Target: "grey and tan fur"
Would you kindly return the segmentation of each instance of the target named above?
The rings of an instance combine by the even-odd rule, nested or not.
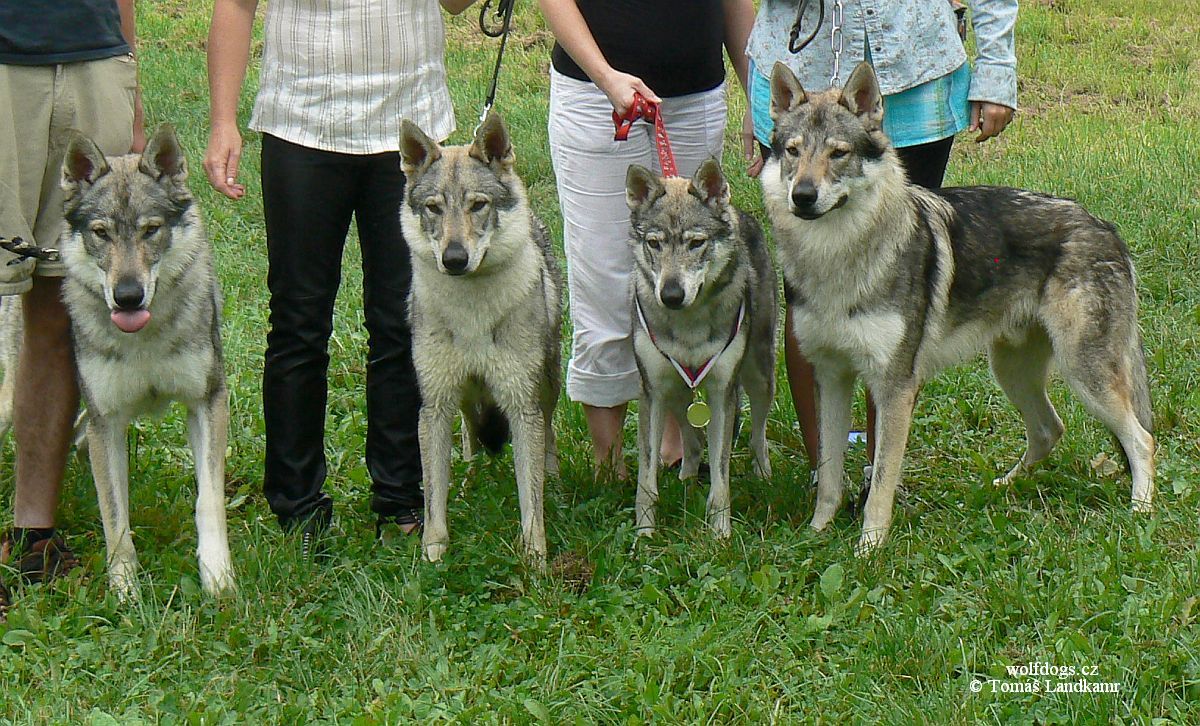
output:
[[[172,401],[182,401],[188,409],[189,442],[194,456],[198,489],[196,512],[200,577],[204,590],[215,595],[235,588],[227,538],[224,493],[224,463],[229,417],[219,326],[220,296],[208,242],[197,206],[186,186],[187,164],[173,130],[165,125],[150,140],[143,154],[105,158],[93,142],[78,134],[68,143],[61,180],[65,195],[65,226],[62,242],[65,267],[64,298],[70,314],[82,395],[89,413],[89,450],[107,544],[110,585],[124,598],[136,598],[137,557],[131,535],[129,511],[127,430],[133,416],[159,411]]]
[[[682,424],[685,446],[680,478],[695,477],[700,463],[699,432],[685,423],[692,392],[666,356],[693,370],[716,358],[709,374],[700,382],[713,416],[707,427],[711,482],[707,506],[708,523],[714,535],[723,539],[731,534],[729,460],[742,389],[748,394],[751,410],[751,442],[757,475],[771,476],[765,429],[774,391],[775,334],[778,312],[776,274],[758,222],[731,205],[729,187],[716,160],[710,159],[699,167],[692,179],[659,178],[643,167],[632,165],[627,174],[627,199],[631,212],[631,245],[635,262],[632,290],[634,351],[643,383],[639,412],[639,466],[635,521],[639,535],[653,534],[658,490],[658,446],[668,411]],[[734,335],[741,306],[745,306],[744,322]],[[639,320],[637,306],[645,317],[645,329]]]
[[[1135,511],[1150,510],[1154,491],[1154,451],[1149,390],[1138,324],[1134,270],[1128,249],[1111,224],[1095,218],[1076,202],[1017,189],[976,187],[929,191],[907,183],[895,152],[881,129],[882,102],[874,72],[866,63],[855,69],[844,89],[810,95],[781,63],[773,69],[771,114],[776,123],[770,160],[762,175],[765,202],[774,230],[797,340],[815,368],[819,397],[821,454],[817,500],[811,527],[825,529],[843,499],[843,465],[854,377],[861,377],[875,395],[878,417],[874,467],[858,551],[867,552],[886,539],[916,396],[922,383],[946,367],[987,348],[995,378],[1025,419],[1028,447],[1018,463],[995,483],[1007,484],[1048,456],[1064,428],[1045,391],[1052,361],[1084,405],[1118,437],[1132,467],[1132,506]]]
[[[408,185],[400,219],[412,256],[413,279],[409,305],[415,366],[422,395],[419,429],[426,502],[423,546],[426,559],[438,562],[446,551],[449,537],[446,519],[453,418],[461,408],[466,429],[464,440],[498,452],[511,431],[524,551],[537,564],[545,563],[546,545],[543,517],[543,486],[546,473],[558,473],[552,419],[559,392],[561,307],[559,270],[545,228],[529,208],[526,191],[514,169],[515,156],[507,130],[498,114],[488,114],[470,145],[442,147],[407,120],[402,123],[401,154]]]

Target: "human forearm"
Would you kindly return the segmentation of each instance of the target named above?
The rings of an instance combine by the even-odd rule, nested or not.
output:
[[[751,0],[723,0],[724,22],[724,47],[745,94],[749,97],[750,88],[748,75],[749,71],[749,60],[746,54],[747,45],[755,17],[755,10]]]
[[[251,36],[257,0],[217,0],[214,7],[208,42],[207,56],[210,98],[210,121],[213,126],[231,124],[236,125],[237,108],[248,63]]]

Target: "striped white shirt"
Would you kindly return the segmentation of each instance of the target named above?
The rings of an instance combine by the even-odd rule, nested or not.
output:
[[[249,128],[307,147],[350,154],[367,154],[398,150],[401,119],[408,118],[434,139],[443,140],[455,129],[455,118],[446,80],[444,27],[438,0],[270,0],[267,6],[260,86]]]

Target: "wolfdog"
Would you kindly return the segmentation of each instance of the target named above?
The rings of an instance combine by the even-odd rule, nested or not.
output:
[[[123,599],[136,598],[136,557],[129,521],[127,429],[134,415],[160,410],[175,399],[188,407],[189,441],[195,461],[197,486],[196,516],[200,578],[205,591],[215,595],[234,589],[234,580],[227,540],[224,494],[224,463],[229,417],[220,334],[220,297],[208,242],[197,207],[187,188],[187,162],[173,130],[165,125],[154,134],[143,153],[106,158],[92,141],[77,133],[67,145],[62,172],[65,218],[62,255],[66,270],[63,295],[71,320],[82,396],[88,411],[88,445],[105,533],[110,584]]]
[[[858,553],[870,551],[886,538],[918,388],[938,371],[987,347],[995,379],[1025,419],[1028,447],[1018,463],[995,483],[1004,486],[1048,456],[1064,428],[1045,391],[1051,361],[1089,410],[1117,436],[1131,465],[1133,510],[1150,510],[1154,491],[1154,448],[1150,397],[1138,321],[1134,271],[1129,250],[1112,225],[1094,217],[1074,201],[1011,188],[971,187],[929,191],[907,183],[894,149],[881,129],[883,102],[873,69],[864,62],[855,69],[843,89],[808,94],[787,67],[778,63],[773,70],[771,113],[775,123],[770,160],[762,175],[765,203],[773,226],[797,341],[814,366],[818,389],[821,453],[813,529],[825,529],[841,504],[851,392],[856,376],[861,376],[876,398],[879,422],[873,470]]]
[[[546,547],[543,519],[543,483],[546,472],[557,473],[552,417],[559,393],[561,307],[559,270],[545,227],[530,210],[524,186],[514,170],[515,154],[500,115],[488,114],[470,145],[442,147],[407,119],[401,125],[401,156],[408,187],[401,215],[403,231],[411,249],[413,277],[409,305],[414,361],[422,397],[419,432],[426,500],[423,547],[426,560],[439,561],[449,545],[446,518],[453,416],[461,408],[464,424],[464,455],[469,456],[479,445],[498,453],[511,432],[524,550],[538,566],[544,562]]]
[[[631,213],[631,245],[635,262],[632,290],[634,352],[643,383],[639,413],[639,466],[635,524],[640,535],[653,535],[658,487],[658,446],[668,411],[683,425],[684,455],[680,470],[681,479],[697,475],[701,444],[696,427],[707,427],[711,485],[706,508],[709,527],[718,539],[731,534],[729,460],[742,389],[748,394],[751,410],[751,442],[757,475],[770,477],[765,427],[774,392],[775,333],[778,309],[776,274],[758,222],[730,204],[730,189],[716,160],[712,158],[699,166],[692,179],[662,178],[635,164],[627,172],[627,200]],[[708,401],[696,399],[702,387]]]

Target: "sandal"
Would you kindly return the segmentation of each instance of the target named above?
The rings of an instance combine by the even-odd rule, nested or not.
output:
[[[386,525],[393,524],[397,526],[403,535],[412,535],[420,533],[424,523],[424,514],[423,509],[413,508],[399,509],[395,514],[379,515],[376,522],[376,539],[383,538],[384,529]]]
[[[42,582],[64,574],[80,564],[77,556],[69,549],[61,536],[54,533],[53,529],[42,530],[14,528],[0,535],[0,563],[8,565],[17,571],[19,578],[26,583]]]

